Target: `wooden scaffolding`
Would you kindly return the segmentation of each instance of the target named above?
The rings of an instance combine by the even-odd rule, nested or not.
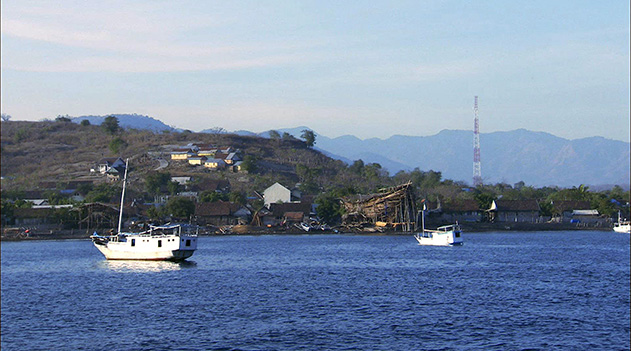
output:
[[[363,227],[367,226],[388,227],[396,230],[411,231],[415,229],[416,221],[416,213],[415,198],[411,181],[404,184],[388,188],[380,189],[379,193],[367,195],[359,195],[343,198],[341,201],[346,213],[342,218],[342,225],[351,228]]]

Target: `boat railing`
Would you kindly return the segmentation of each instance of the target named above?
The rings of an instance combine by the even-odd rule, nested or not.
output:
[[[431,230],[427,229],[424,231],[431,232],[441,234],[442,234],[453,231],[459,231],[460,229],[459,225],[455,224],[451,224],[453,225],[448,225],[439,227],[435,230]]]

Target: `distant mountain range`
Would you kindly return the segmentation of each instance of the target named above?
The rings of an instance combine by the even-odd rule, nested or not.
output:
[[[480,134],[482,175],[484,182],[513,184],[523,180],[527,185],[540,186],[555,186],[569,187],[583,184],[595,186],[608,185],[621,185],[628,190],[630,179],[630,143],[597,137],[570,140],[558,137],[548,133],[519,129],[514,131],[487,133]],[[316,133],[316,147],[332,158],[340,159],[348,163],[360,159],[367,163],[378,163],[392,174],[402,170],[408,171],[417,168],[424,171],[432,170],[442,172],[443,178],[471,183],[473,172],[473,132],[462,130],[444,130],[435,135],[423,137],[395,135],[387,139],[374,138],[363,140],[351,135],[330,138]],[[276,130],[282,134],[286,132],[298,137],[307,126]],[[257,135],[267,137],[270,133],[264,132]]]
[[[487,133],[480,134],[482,175],[484,182],[513,184],[521,181],[534,186],[559,186],[568,187],[581,185],[622,185],[627,189],[630,181],[630,143],[597,137],[569,140],[546,133],[520,129],[512,131]],[[363,140],[351,135],[329,138],[316,132],[316,148],[330,157],[350,163],[359,159],[367,163],[378,163],[392,174],[402,170],[408,171],[417,168],[424,171],[432,170],[442,172],[443,178],[471,183],[473,168],[473,132],[464,130],[444,130],[435,135],[422,137],[397,135],[385,139],[373,138]],[[120,125],[126,128],[147,129],[155,131],[182,131],[151,117],[132,114],[112,114],[119,119]],[[106,116],[82,116],[71,118],[77,123],[87,118],[92,124],[100,124]],[[286,132],[299,138],[303,129],[311,129],[305,126],[278,130],[281,134]],[[231,133],[254,136],[269,137],[269,131],[258,133],[247,131],[236,131]],[[201,132],[216,132],[215,128]]]

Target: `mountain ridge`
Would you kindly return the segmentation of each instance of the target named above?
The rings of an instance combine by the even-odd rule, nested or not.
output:
[[[630,152],[629,143],[597,136],[574,139],[566,139],[547,132],[534,131],[521,128],[516,130],[485,133],[480,134],[482,178],[486,183],[516,183],[520,181],[536,186],[577,186],[581,184],[597,185],[606,184],[629,184]],[[331,138],[316,132],[316,149],[333,158],[349,163],[359,159],[367,163],[379,163],[392,174],[402,170],[408,171],[417,168],[425,171],[432,170],[441,172],[444,178],[471,183],[473,167],[473,131],[446,129],[430,136],[394,135],[384,139],[378,138],[361,139],[351,134]],[[152,117],[133,114],[113,114],[124,128],[149,129],[155,131],[181,131]],[[287,133],[299,138],[304,129],[314,130],[305,125],[291,128],[276,129],[280,134]],[[242,130],[227,133],[268,138],[270,130],[258,133]],[[87,118],[92,123],[106,116],[83,116],[71,118],[76,123]]]

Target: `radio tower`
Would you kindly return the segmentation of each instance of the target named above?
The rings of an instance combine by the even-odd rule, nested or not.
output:
[[[474,124],[474,143],[473,172],[473,185],[476,187],[482,184],[481,170],[480,153],[479,125],[478,112],[478,96],[475,96],[474,101],[474,117],[475,115]]]

